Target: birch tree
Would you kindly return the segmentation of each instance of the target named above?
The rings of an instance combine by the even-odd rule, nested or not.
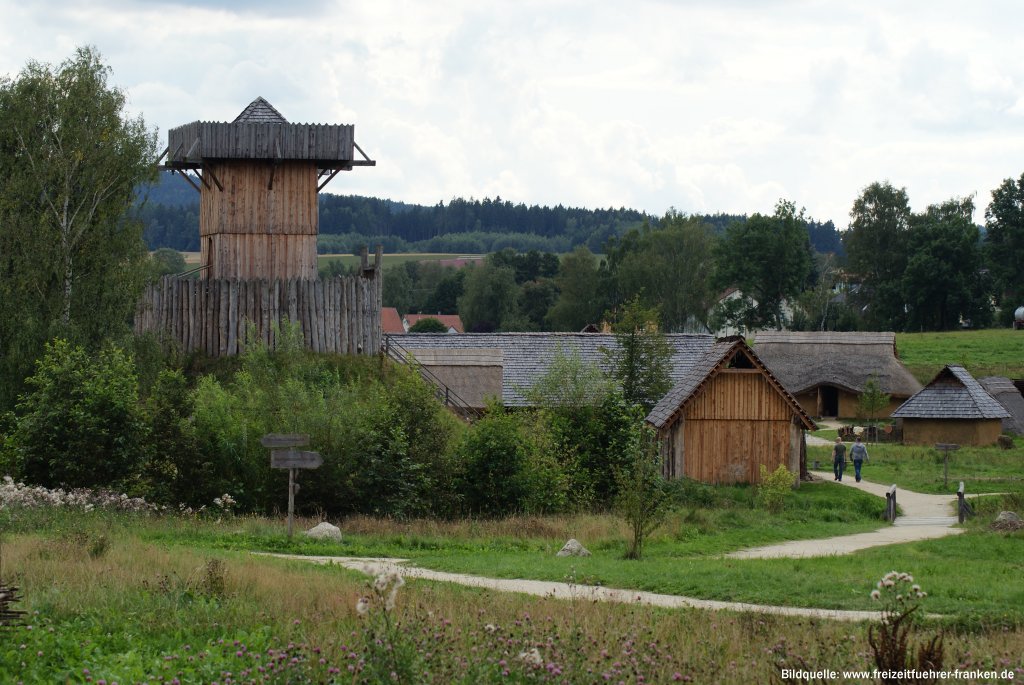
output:
[[[94,48],[85,47],[57,66],[32,61],[14,78],[0,78],[0,301],[0,347],[5,385],[18,385],[47,340],[59,335],[93,347],[109,336],[125,329],[145,275],[146,254],[139,224],[125,218],[138,186],[155,175],[156,133],[147,128],[141,116],[129,117],[124,92],[109,83],[110,71]]]

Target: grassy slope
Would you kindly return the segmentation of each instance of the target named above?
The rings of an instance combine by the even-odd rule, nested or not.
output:
[[[897,348],[901,359],[915,377],[923,383],[927,383],[946,364],[961,364],[975,376],[1004,375],[1013,378],[1024,378],[1024,331],[1015,331],[1011,329],[992,329],[988,330],[957,331],[934,333],[897,333]]]

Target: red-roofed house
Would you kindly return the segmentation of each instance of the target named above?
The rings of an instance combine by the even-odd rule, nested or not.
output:
[[[439,314],[435,315],[425,314],[407,314],[403,320],[406,331],[413,326],[419,321],[430,318],[438,320],[448,328],[448,333],[464,333],[464,328],[461,319],[458,315],[443,315]]]
[[[385,334],[402,334],[406,332],[403,321],[395,307],[383,307],[381,310],[381,320],[382,332]]]

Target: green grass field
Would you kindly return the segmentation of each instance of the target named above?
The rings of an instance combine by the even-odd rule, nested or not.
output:
[[[461,258],[482,258],[484,255],[471,255],[456,253],[400,253],[392,254],[384,253],[383,258],[384,267],[411,261],[437,261]],[[357,266],[360,261],[360,257],[350,254],[320,254],[318,258],[318,268],[322,268],[331,262],[340,261],[347,266]],[[183,252],[187,265],[194,266],[199,265],[200,252]],[[369,258],[372,262],[374,256],[370,253]]]
[[[402,253],[390,254],[384,253],[383,258],[383,265],[387,267],[412,261],[417,262],[429,262],[462,258],[477,259],[482,259],[483,255],[471,255],[455,253]],[[350,254],[323,254],[318,256],[318,268],[322,268],[331,262],[340,261],[348,267],[357,266],[360,262],[360,258]],[[372,253],[369,257],[371,263],[374,258]]]
[[[1002,375],[1014,378],[1024,378],[1024,332],[1007,329],[956,331],[933,333],[898,333],[896,343],[900,358],[914,376],[923,383],[929,382],[941,368],[948,364],[961,364],[976,377]]]
[[[1021,583],[1023,533],[993,533],[987,526],[1000,509],[1024,503],[1022,495],[986,497],[963,535],[867,550],[843,557],[760,560],[730,560],[721,554],[749,546],[859,532],[881,527],[882,499],[828,482],[805,484],[789,495],[784,511],[772,515],[756,507],[753,488],[682,484],[677,493],[677,509],[651,538],[640,561],[623,560],[627,526],[612,515],[519,516],[500,520],[400,520],[353,517],[338,521],[345,535],[341,543],[286,537],[283,520],[254,517],[145,516],[59,508],[1,509],[3,580],[20,588],[26,625],[5,629],[0,649],[0,682],[253,682],[264,683],[713,682],[776,682],[780,667],[872,668],[866,625],[819,620],[535,598],[412,579],[396,593],[392,610],[366,577],[344,569],[250,555],[251,550],[323,555],[400,557],[424,567],[496,577],[547,579],[716,599],[803,607],[878,610],[869,595],[876,581],[891,570],[909,571],[928,593],[923,610],[943,617],[924,621],[917,630],[924,638],[942,630],[948,667],[1024,668],[1024,587]],[[926,487],[935,480],[934,459],[911,448],[873,448],[868,473],[881,476],[898,464],[903,481]],[[1006,451],[966,450],[958,471],[1001,477],[998,490],[1008,492],[1024,448]],[[593,553],[589,558],[558,558],[554,554],[568,537],[578,537]],[[356,607],[360,597],[372,598],[365,616]],[[320,519],[299,519],[300,531]]]

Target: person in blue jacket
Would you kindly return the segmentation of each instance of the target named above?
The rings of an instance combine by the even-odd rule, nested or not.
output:
[[[855,473],[856,482],[861,482],[861,472],[863,461],[868,460],[868,453],[866,447],[862,442],[861,437],[857,437],[855,443],[851,449],[851,457],[854,465]]]

